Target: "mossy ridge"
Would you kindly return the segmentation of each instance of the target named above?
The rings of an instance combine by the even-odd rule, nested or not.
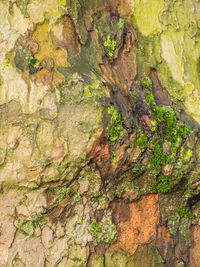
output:
[[[155,102],[153,95],[150,91],[145,94],[145,100],[147,104],[149,104],[153,114],[154,118],[158,124],[159,125],[164,126],[164,137],[170,144],[172,148],[176,150],[176,146],[178,145],[179,139],[185,137],[189,130],[187,125],[183,124],[177,117],[175,108],[170,107],[168,106],[164,106],[158,107]]]
[[[180,119],[175,104],[172,106],[158,106],[155,102],[151,87],[152,83],[149,77],[146,77],[139,81],[145,92],[145,103],[149,106],[152,113],[152,116],[150,120],[152,127],[151,131],[147,131],[138,126],[137,126],[135,143],[143,152],[148,154],[148,161],[151,165],[147,164],[145,169],[150,168],[150,174],[157,177],[156,191],[163,193],[171,191],[174,186],[184,181],[191,170],[189,166],[193,164],[192,156],[193,154],[190,148],[189,150],[187,144],[190,133],[188,126]],[[172,169],[171,174],[165,174],[162,167],[168,166]],[[168,143],[169,150],[168,152],[164,151],[164,143]],[[184,174],[182,170],[184,166],[185,169]],[[138,96],[136,100],[138,102]]]
[[[181,156],[180,151],[180,147],[183,151],[183,143],[182,139],[188,135],[189,131],[188,126],[181,122],[177,117],[175,109],[171,108],[172,107],[164,106],[158,107],[155,103],[152,93],[147,92],[145,96],[145,101],[150,105],[154,118],[157,123],[157,132],[160,136],[160,140],[153,143],[153,150],[152,155],[150,159],[151,164],[159,171],[161,171],[162,166],[168,163],[174,163],[174,170],[171,178],[163,176],[159,176],[158,181],[157,190],[164,193],[170,191],[173,186],[172,177],[176,180],[180,182],[183,176],[181,168],[177,168],[177,162],[180,162],[182,167],[187,160],[186,156]],[[167,141],[169,145],[171,150],[170,154],[166,155],[163,150],[163,141]]]

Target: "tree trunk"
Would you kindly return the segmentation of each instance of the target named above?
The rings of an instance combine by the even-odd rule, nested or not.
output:
[[[0,185],[1,214],[0,219],[0,266],[61,267],[132,267],[183,266],[200,267],[200,229],[199,225],[200,217],[199,169],[200,149],[199,131],[200,117],[200,23],[200,3],[195,0],[14,0],[1,0],[0,5]]]

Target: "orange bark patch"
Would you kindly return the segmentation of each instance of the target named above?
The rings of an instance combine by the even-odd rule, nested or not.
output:
[[[138,201],[133,203],[127,204],[129,209],[128,214],[129,212],[129,218],[125,221],[121,219],[119,214],[114,210],[118,209],[120,212],[120,208],[116,207],[116,205],[112,205],[113,211],[113,219],[115,220],[118,232],[118,238],[115,244],[112,245],[111,248],[113,250],[120,248],[127,251],[132,254],[134,253],[138,245],[148,243],[155,239],[156,231],[156,227],[159,223],[159,216],[158,195],[145,195]]]

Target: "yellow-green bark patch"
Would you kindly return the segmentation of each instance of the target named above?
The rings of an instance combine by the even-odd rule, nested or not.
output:
[[[135,0],[134,5],[134,17],[135,19],[140,32],[144,35],[147,36],[155,32],[160,32],[162,29],[162,25],[160,22],[159,16],[164,8],[164,1],[162,0]]]

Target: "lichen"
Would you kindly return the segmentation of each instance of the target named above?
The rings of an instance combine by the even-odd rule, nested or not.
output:
[[[104,242],[110,244],[114,243],[117,237],[117,234],[116,229],[114,225],[112,225],[107,221],[106,220],[98,224],[96,220],[92,220],[88,227],[90,233],[92,237],[93,242],[95,246],[101,242]]]
[[[58,206],[61,201],[68,197],[72,197],[74,194],[74,190],[72,188],[68,188],[64,186],[60,186],[60,187],[53,188],[53,193],[54,191],[57,197],[54,203],[53,202],[53,207],[54,207]]]

